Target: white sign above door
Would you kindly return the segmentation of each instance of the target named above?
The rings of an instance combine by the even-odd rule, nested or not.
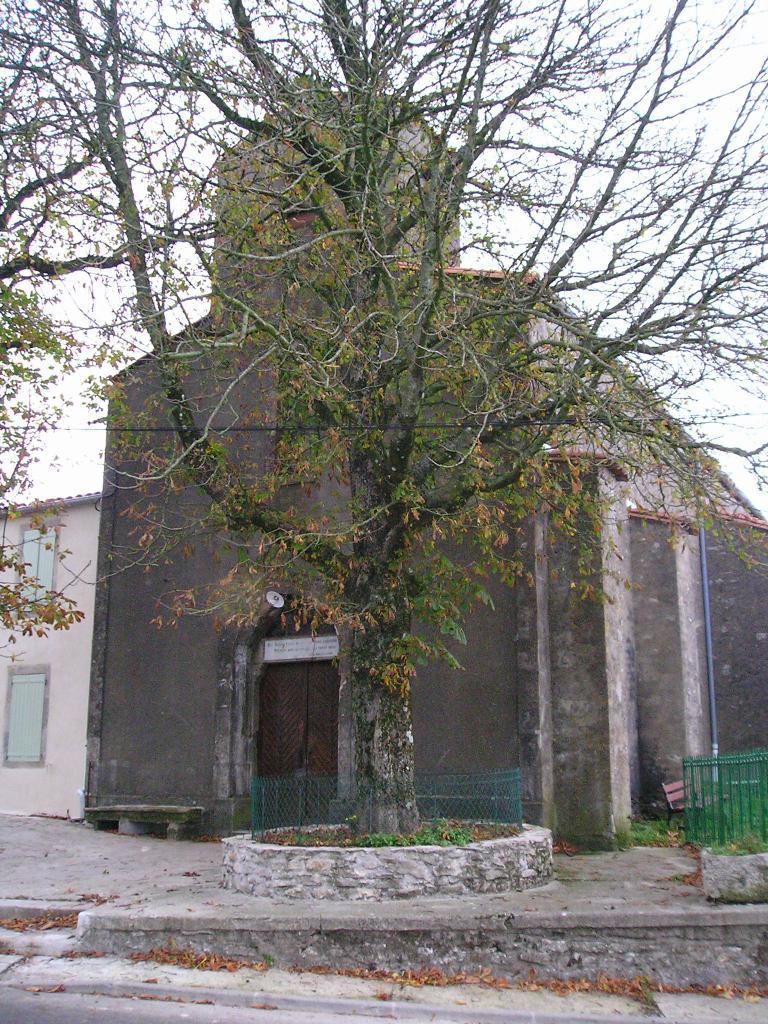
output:
[[[269,638],[264,640],[264,647],[263,660],[268,663],[291,661],[322,660],[329,660],[335,658],[339,652],[339,641],[337,635],[321,635],[313,637],[297,637]]]

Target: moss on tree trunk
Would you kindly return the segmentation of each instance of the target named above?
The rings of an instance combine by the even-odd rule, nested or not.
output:
[[[357,828],[364,831],[409,833],[417,829],[419,824],[414,785],[414,751],[410,687],[406,681],[388,686],[383,680],[384,671],[391,656],[392,646],[401,633],[403,622],[382,623],[380,629],[356,636],[352,653],[352,693],[355,730],[355,764],[357,795]]]

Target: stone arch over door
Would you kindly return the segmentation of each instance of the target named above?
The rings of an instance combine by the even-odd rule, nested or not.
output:
[[[276,631],[280,623],[281,612],[270,608],[249,628],[223,630],[219,638],[219,667],[216,704],[216,724],[213,774],[215,810],[212,826],[220,831],[247,827],[250,820],[250,790],[252,777],[258,771],[258,737],[260,726],[261,692],[268,666],[263,661],[263,640]],[[337,750],[338,796],[347,801],[353,793],[354,736],[347,656],[343,654],[333,662],[338,675]],[[347,646],[343,634],[340,638],[342,653]]]
[[[262,667],[260,655],[261,641],[279,618],[279,612],[270,609],[260,617],[255,626],[244,628],[224,628],[219,635],[213,762],[213,791],[215,804],[212,825],[215,830],[224,832],[249,826],[250,818],[250,788],[256,765],[254,732],[258,719],[258,687]]]

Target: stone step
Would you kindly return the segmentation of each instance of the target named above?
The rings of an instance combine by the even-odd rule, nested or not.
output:
[[[395,971],[433,966],[449,974],[471,973],[484,969],[509,980],[527,978],[532,969],[540,977],[570,978],[645,975],[670,985],[768,985],[768,964],[763,956],[768,928],[768,907],[703,908],[690,911],[592,911],[558,914],[534,912],[522,914],[490,912],[484,898],[334,904],[326,902],[280,904],[254,900],[251,907],[247,901],[237,914],[208,911],[185,913],[178,907],[160,906],[123,911],[105,907],[81,913],[76,944],[80,950],[122,955],[175,945],[181,948],[285,966],[375,967]]]

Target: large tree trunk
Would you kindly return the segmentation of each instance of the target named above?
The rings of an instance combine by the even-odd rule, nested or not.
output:
[[[383,623],[378,630],[372,629],[356,637],[353,643],[351,683],[355,726],[355,760],[357,795],[357,826],[360,831],[411,833],[418,828],[419,821],[414,788],[414,751],[410,686],[390,686],[381,681],[381,673],[391,657],[391,643],[411,624],[398,621]]]

